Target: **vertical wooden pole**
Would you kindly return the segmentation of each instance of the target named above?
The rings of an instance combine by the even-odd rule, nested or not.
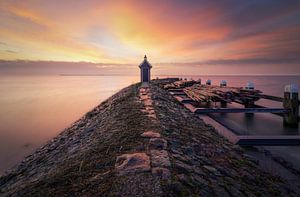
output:
[[[211,85],[211,80],[209,78],[206,82],[206,85]]]
[[[285,109],[289,109],[290,111],[289,113],[285,114],[284,115],[283,122],[284,120],[284,125],[286,125],[294,127],[298,127],[299,115],[299,103],[298,88],[295,84],[291,84],[286,86],[285,87],[284,95],[283,106]]]
[[[244,103],[244,107],[247,108],[253,108],[255,103],[254,100],[246,100]],[[255,86],[253,82],[247,82],[245,89],[248,90],[254,90],[255,88]]]
[[[255,88],[255,86],[253,82],[247,82],[245,89],[250,90],[254,90]]]
[[[226,87],[227,85],[227,81],[225,80],[221,80],[220,85],[220,87]]]
[[[227,81],[225,80],[221,80],[220,85],[220,87],[226,87],[227,85]],[[227,102],[222,100],[220,103],[222,108],[226,108],[227,106]],[[225,99],[227,99],[226,97]]]
[[[221,103],[221,107],[223,108],[227,108],[227,103],[228,102],[224,101],[219,102]]]
[[[201,85],[201,80],[200,77],[197,81],[197,83]]]
[[[255,103],[253,100],[248,100],[244,102],[245,109],[246,108],[253,108]]]

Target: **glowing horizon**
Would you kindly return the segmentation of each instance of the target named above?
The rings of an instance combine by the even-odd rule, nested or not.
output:
[[[133,64],[140,62],[144,54],[148,55],[152,62],[176,63],[207,62],[225,63],[223,61],[257,62],[261,64],[277,61],[281,64],[299,63],[300,45],[300,2],[292,0],[286,1],[261,1],[255,0],[250,2],[230,1],[216,3],[208,0],[196,1],[137,1],[133,0],[123,1],[45,1],[38,2],[31,0],[25,1],[0,1],[0,60],[15,60],[22,59],[34,61],[56,61]]]

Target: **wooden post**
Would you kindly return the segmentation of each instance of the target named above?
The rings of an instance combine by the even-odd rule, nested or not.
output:
[[[244,107],[247,108],[253,108],[255,103],[254,100],[246,100],[244,103]],[[253,82],[247,82],[245,89],[248,90],[254,90],[255,88],[255,86]]]
[[[226,87],[227,85],[227,81],[225,80],[221,80],[220,85],[220,87]]]
[[[201,85],[201,78],[199,78],[196,82]]]
[[[285,87],[284,94],[283,107],[290,110],[290,112],[286,114],[284,114],[284,120],[283,118],[284,124],[285,125],[286,125],[294,127],[298,127],[299,113],[298,89],[297,85],[293,84],[289,85],[286,85]]]
[[[227,108],[227,103],[228,102],[224,101],[219,102],[221,103],[221,107],[223,108]]]
[[[211,85],[211,80],[209,78],[206,82],[206,85]]]
[[[244,103],[245,108],[253,108],[255,104],[256,103],[252,100],[248,100],[245,102]]]
[[[250,90],[254,90],[255,88],[255,86],[253,82],[247,82],[245,89]]]
[[[227,102],[225,100],[221,100],[220,104],[221,102],[221,107],[223,108],[227,108]],[[221,80],[220,85],[220,87],[226,87],[227,85],[227,81],[225,80]],[[227,100],[227,96],[226,94],[226,98]]]

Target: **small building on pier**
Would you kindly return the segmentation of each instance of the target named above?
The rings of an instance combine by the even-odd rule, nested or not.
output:
[[[149,82],[151,79],[150,71],[152,67],[152,65],[148,62],[146,54],[144,57],[144,61],[139,65],[140,70],[141,82]]]

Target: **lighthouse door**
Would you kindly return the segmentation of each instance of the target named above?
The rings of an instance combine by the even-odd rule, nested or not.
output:
[[[143,82],[148,82],[149,80],[149,73],[148,75],[149,70],[147,69],[143,69]]]

